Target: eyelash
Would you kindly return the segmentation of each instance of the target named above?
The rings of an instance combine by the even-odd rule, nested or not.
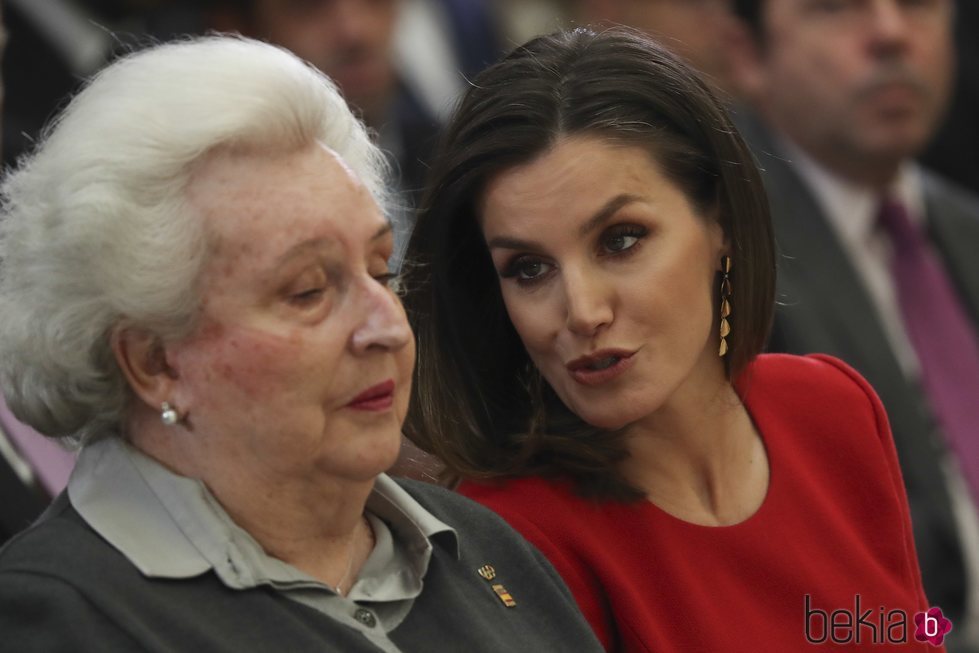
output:
[[[627,247],[617,250],[604,251],[602,255],[611,256],[628,256],[635,253],[636,249],[641,243],[642,239],[648,235],[649,231],[646,227],[632,224],[623,224],[614,226],[603,232],[600,243],[603,247],[608,244],[611,239],[616,238],[624,239],[627,238],[634,238],[635,242]]]
[[[374,279],[389,289],[396,294],[400,294],[403,290],[401,282],[402,282],[402,278],[400,274],[390,271],[388,272],[374,277]]]
[[[624,258],[634,254],[644,238],[648,235],[649,230],[644,226],[629,224],[611,226],[600,235],[598,246],[599,250],[598,255],[602,257]],[[525,266],[531,265],[554,266],[544,261],[540,256],[523,254],[515,256],[503,269],[500,275],[503,279],[514,278],[518,284],[525,286],[533,286],[545,279],[549,274],[549,270],[531,277],[520,277],[521,273],[525,271]],[[607,249],[611,239],[625,239],[627,238],[636,238],[635,242],[621,249]]]
[[[316,287],[289,296],[289,302],[295,305],[302,307],[310,305],[318,301],[325,291],[325,287]]]

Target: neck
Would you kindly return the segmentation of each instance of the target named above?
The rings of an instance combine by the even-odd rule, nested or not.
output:
[[[373,547],[373,534],[364,516],[364,508],[375,480],[361,481],[283,474],[239,460],[230,461],[194,453],[194,445],[200,441],[202,435],[184,430],[180,425],[165,427],[153,414],[144,419],[134,418],[129,431],[133,445],[177,474],[201,480],[235,523],[255,539],[267,554],[288,563],[334,588],[341,584],[346,591]]]
[[[722,384],[690,397],[679,397],[630,429],[627,442],[630,455],[622,469],[627,479],[646,493],[648,499],[667,512],[683,520],[706,525],[723,525],[742,521],[754,513],[763,501],[768,479],[768,467],[763,444],[733,387],[725,380]]]
[[[838,177],[847,181],[857,186],[861,186],[872,190],[875,194],[882,195],[892,186],[898,175],[900,168],[900,161],[891,160],[871,162],[865,160],[862,164],[859,160],[832,156],[821,156],[817,153],[810,153],[815,161]]]
[[[851,184],[867,188],[878,194],[883,194],[896,180],[902,165],[906,158],[905,153],[885,152],[874,154],[863,152],[826,142],[818,142],[796,137],[792,130],[780,129],[776,122],[776,128],[792,143],[820,166]]]

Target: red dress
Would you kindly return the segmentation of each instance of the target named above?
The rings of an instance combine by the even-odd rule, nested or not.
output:
[[[646,501],[628,504],[584,500],[573,493],[570,482],[530,477],[493,484],[464,483],[459,491],[498,512],[549,558],[568,585],[607,650],[695,653],[813,651],[813,644],[824,643],[823,649],[840,651],[906,641],[898,650],[935,652],[943,649],[916,641],[915,613],[927,609],[914,548],[906,496],[886,416],[873,390],[855,371],[836,359],[824,356],[761,355],[736,385],[765,444],[770,466],[769,489],[759,511],[738,525],[716,527],[694,525],[674,517]]]

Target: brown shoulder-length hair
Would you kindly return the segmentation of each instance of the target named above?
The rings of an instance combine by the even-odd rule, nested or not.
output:
[[[739,374],[764,345],[772,319],[775,273],[773,235],[762,183],[753,159],[722,106],[699,76],[668,50],[638,33],[619,28],[597,33],[581,29],[535,38],[475,78],[443,134],[429,178],[429,186],[406,254],[405,303],[418,340],[418,362],[405,434],[423,449],[442,458],[450,478],[489,478],[538,474],[570,476],[582,495],[625,500],[639,496],[616,469],[627,455],[621,432],[606,432],[585,423],[564,406],[534,368],[509,319],[479,222],[478,207],[487,183],[500,173],[542,155],[562,136],[590,133],[615,143],[644,147],[705,218],[719,220],[731,245],[733,294],[727,371],[730,378]]]

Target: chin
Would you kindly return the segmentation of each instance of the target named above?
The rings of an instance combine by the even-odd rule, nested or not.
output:
[[[378,443],[376,452],[372,459],[374,476],[387,471],[397,462],[401,449],[401,441],[402,437],[400,430],[390,440],[386,439],[383,443]]]
[[[623,428],[640,419],[641,415],[636,415],[631,412],[609,410],[606,406],[602,409],[593,411],[573,409],[573,411],[578,417],[591,426],[608,431],[613,431]]]

